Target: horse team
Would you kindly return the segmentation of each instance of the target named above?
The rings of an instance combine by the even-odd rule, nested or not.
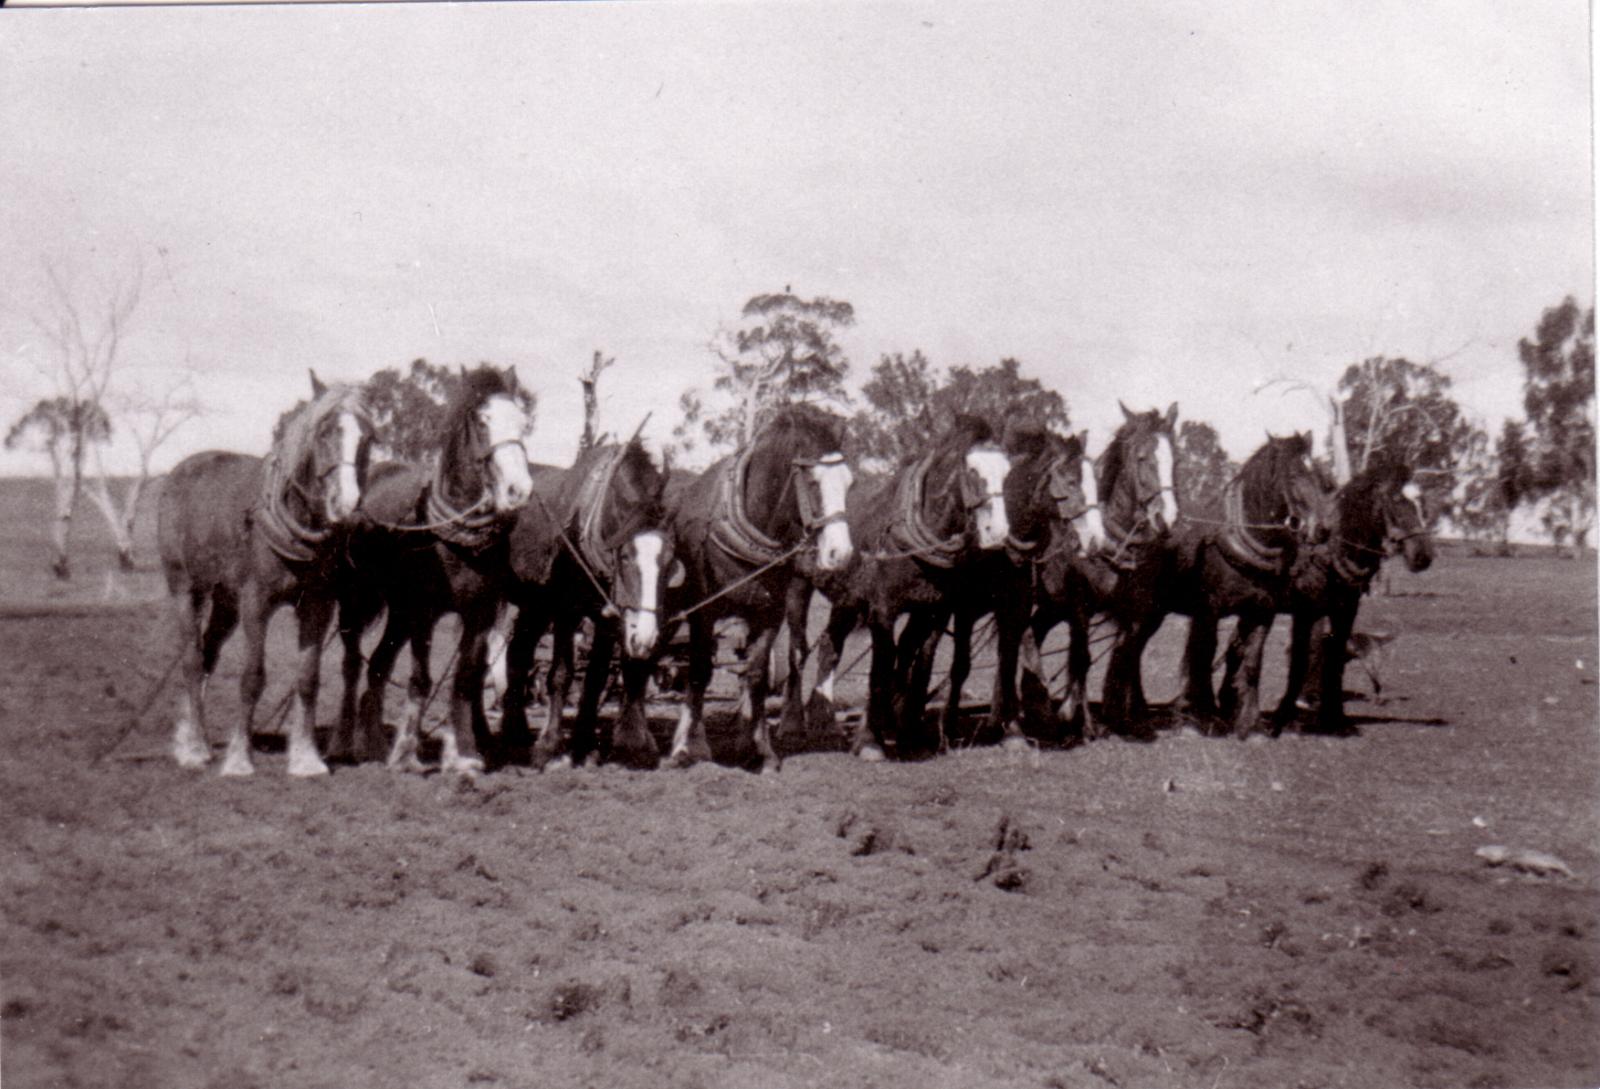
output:
[[[855,477],[840,418],[808,404],[776,408],[740,449],[699,474],[666,470],[636,440],[587,448],[569,469],[528,463],[528,419],[514,372],[485,366],[463,373],[426,464],[369,463],[376,432],[359,387],[312,381],[312,399],[288,419],[266,458],[214,451],[191,456],[172,471],[159,497],[158,540],[177,623],[183,678],[172,752],[180,765],[199,768],[211,759],[202,698],[222,645],[241,622],[247,641],[241,714],[229,730],[221,773],[251,774],[250,739],[264,685],[264,638],[271,613],[288,603],[298,619],[299,677],[288,728],[288,773],[308,777],[329,770],[315,738],[321,657],[335,619],[343,647],[343,696],[326,759],[418,769],[424,713],[433,692],[431,637],[446,612],[461,618],[438,766],[468,776],[493,763],[529,761],[538,767],[597,759],[654,766],[661,754],[646,724],[645,697],[668,639],[687,628],[687,688],[667,759],[679,766],[710,758],[703,708],[715,663],[717,621],[735,618],[747,628],[739,739],[750,766],[773,772],[780,764],[767,711],[771,650],[784,623],[791,631],[782,716],[785,729],[835,727],[834,691],[846,638],[865,625],[871,653],[868,705],[849,733],[850,748],[866,761],[939,752],[956,724],[977,621],[992,614],[997,660],[988,724],[1009,745],[1024,744],[1022,704],[1049,697],[1039,650],[1058,623],[1071,629],[1064,691],[1049,718],[1088,739],[1150,730],[1140,668],[1144,646],[1170,612],[1191,618],[1178,708],[1214,730],[1255,731],[1263,642],[1278,612],[1293,616],[1289,688],[1269,721],[1275,733],[1315,705],[1315,729],[1343,731],[1343,653],[1361,600],[1384,558],[1399,552],[1413,571],[1431,563],[1431,546],[1406,466],[1379,459],[1338,489],[1312,463],[1310,434],[1268,438],[1227,484],[1220,510],[1182,510],[1175,480],[1177,410],[1129,412],[1097,460],[1087,457],[1087,437],[958,416],[923,452],[885,475]],[[482,700],[491,628],[504,605],[515,605],[499,731],[491,732]],[[1092,624],[1107,619],[1114,634],[1099,712],[1088,701]],[[547,720],[536,734],[528,722],[534,649],[551,635]],[[808,701],[801,696],[809,606],[818,592],[832,605],[815,645],[817,679]],[[384,701],[400,649],[412,651],[406,710],[390,740]],[[955,643],[944,708],[926,715],[936,646],[948,630]],[[576,716],[565,716],[581,626],[593,630]],[[1211,684],[1219,621],[1237,616],[1219,696]],[[608,730],[599,721],[617,655],[621,709]],[[361,640],[381,617],[385,626],[369,658]]]

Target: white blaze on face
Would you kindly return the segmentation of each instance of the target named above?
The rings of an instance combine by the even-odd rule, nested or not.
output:
[[[326,511],[329,521],[337,523],[348,519],[354,512],[360,500],[361,490],[357,469],[357,464],[362,436],[361,425],[355,414],[346,409],[337,413],[335,420],[339,449],[339,464],[333,475],[334,485],[325,497]]]
[[[1414,482],[1408,482],[1402,489],[1401,494],[1412,506],[1416,514],[1419,526],[1424,523],[1421,504],[1423,495],[1421,487]]]
[[[844,514],[847,492],[853,480],[853,473],[841,454],[834,453],[827,456],[810,467],[809,471],[817,486],[820,497],[822,516],[829,518]],[[853,551],[848,525],[841,518],[824,524],[818,535],[818,565],[821,570],[832,571],[842,568],[850,561]]]
[[[662,566],[665,543],[661,533],[648,530],[633,537],[631,559],[637,566],[636,574],[639,588],[639,608],[625,608],[623,618],[623,646],[627,655],[635,659],[648,657],[654,650],[658,636],[658,616]]]
[[[1170,437],[1163,432],[1156,435],[1155,457],[1156,457],[1160,489],[1161,513],[1165,526],[1169,528],[1177,525],[1178,513],[1174,480],[1174,454]]]
[[[495,511],[502,513],[519,509],[531,495],[532,485],[525,451],[520,441],[526,429],[527,417],[520,405],[510,396],[498,394],[487,399],[478,412],[491,453],[489,465],[492,501]]]
[[[1081,461],[1081,485],[1086,505],[1086,511],[1075,521],[1082,552],[1087,555],[1101,551],[1107,540],[1099,506],[1098,488],[1092,459],[1085,455]]]
[[[977,508],[976,517],[979,548],[987,550],[996,549],[1003,546],[1009,534],[1009,525],[1003,497],[1004,482],[1010,468],[1009,458],[999,450],[974,449],[968,452],[966,462],[969,468],[976,472],[983,483],[988,498]]]

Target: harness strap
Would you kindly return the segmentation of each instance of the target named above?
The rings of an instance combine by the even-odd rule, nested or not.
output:
[[[292,513],[288,505],[288,495],[291,490],[298,491],[309,500],[300,486],[284,471],[282,450],[275,448],[268,456],[261,494],[249,513],[251,523],[278,557],[290,563],[309,563],[317,558],[319,548],[332,534],[331,528],[306,522]]]

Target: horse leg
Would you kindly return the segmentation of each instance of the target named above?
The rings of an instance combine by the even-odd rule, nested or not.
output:
[[[265,637],[272,607],[268,604],[266,592],[253,580],[245,588],[241,598],[241,619],[246,642],[246,660],[241,674],[240,689],[243,714],[236,719],[230,732],[221,770],[221,775],[233,777],[253,775],[250,747],[255,716],[265,685]]]
[[[612,656],[617,640],[617,625],[609,620],[602,620],[594,625],[594,634],[585,668],[584,683],[574,724],[572,748],[574,763],[606,762],[612,756],[614,729],[607,729],[602,734],[599,723],[600,705],[610,678]]]
[[[546,678],[547,700],[547,719],[533,750],[533,765],[541,770],[548,767],[565,768],[572,764],[564,729],[565,707],[574,668],[574,635],[575,625],[571,616],[563,610],[555,616],[552,628],[551,658]]]
[[[842,654],[848,638],[859,622],[860,614],[854,607],[835,605],[831,609],[827,625],[819,637],[816,653],[818,662],[816,681],[806,707],[807,731],[813,736],[839,737],[834,691]]]
[[[749,646],[747,667],[743,681],[748,712],[746,737],[756,753],[759,771],[764,774],[776,773],[780,768],[780,760],[772,744],[766,706],[770,683],[769,669],[771,649],[776,637],[779,623],[776,617],[762,625]]]
[[[297,689],[300,713],[291,715],[288,727],[288,775],[295,777],[314,777],[328,774],[329,770],[319,752],[315,735],[317,702],[320,686],[320,671],[324,637],[333,618],[334,604],[328,599],[313,595],[303,598],[297,607],[299,667]]]
[[[1087,697],[1088,675],[1093,661],[1091,652],[1092,612],[1087,606],[1072,609],[1068,616],[1069,636],[1067,683],[1058,711],[1058,720],[1065,724],[1077,723],[1079,735],[1086,741],[1102,739],[1106,733],[1105,727],[1093,713]]]
[[[688,670],[684,699],[675,728],[668,763],[673,768],[684,768],[698,762],[711,760],[712,756],[705,730],[704,717],[704,699],[714,671],[715,637],[714,624],[698,614],[689,617],[689,636],[690,640]]]
[[[1228,677],[1224,681],[1227,705],[1226,712],[1235,736],[1245,738],[1257,727],[1259,716],[1259,685],[1264,645],[1271,626],[1271,613],[1264,617],[1248,613],[1241,615],[1228,651],[1229,663]]]
[[[357,702],[363,659],[360,642],[370,615],[352,598],[341,598],[338,608],[339,635],[342,648],[341,665],[341,692],[339,716],[329,743],[327,759],[331,762],[359,763],[363,755],[357,751],[356,737],[358,718]]]
[[[939,751],[947,750],[950,737],[960,730],[961,703],[965,685],[970,676],[972,660],[972,632],[979,617],[966,608],[955,612],[952,633],[952,651],[950,669],[946,682],[946,696],[939,720],[939,735],[935,742]],[[932,660],[936,653],[937,639],[929,652],[930,678]]]
[[[913,609],[897,642],[892,703],[898,754],[903,758],[914,753],[921,754],[937,751],[938,739],[929,737],[926,725],[926,715],[932,672],[938,646],[950,619],[950,611],[928,612]]]
[[[173,612],[177,623],[179,655],[183,676],[178,698],[172,752],[179,767],[198,768],[208,763],[211,755],[204,723],[204,691],[221,645],[237,624],[237,606],[220,591],[215,592],[203,637],[198,622],[207,597],[204,592],[187,587],[172,594]]]
[[[1145,736],[1149,734],[1148,709],[1142,686],[1142,656],[1147,643],[1159,628],[1163,616],[1136,615],[1120,630],[1113,649],[1105,683],[1106,690],[1103,701],[1107,708],[1105,715],[1121,733],[1127,736]]]
[[[1216,651],[1218,617],[1197,608],[1191,618],[1185,646],[1185,664],[1183,685],[1175,707],[1177,711],[1190,717],[1215,716],[1217,708],[1212,686],[1212,669]]]
[[[614,733],[613,751],[630,767],[653,768],[659,764],[660,754],[653,736],[649,731],[646,710],[646,697],[654,663],[652,659],[635,659],[623,655],[619,666],[622,678],[623,696]]]
[[[548,624],[547,618],[531,603],[525,601],[518,608],[510,639],[505,645],[502,661],[504,674],[501,702],[501,739],[508,758],[527,759],[534,744],[528,721],[527,710],[531,671],[537,645]]]
[[[431,668],[431,645],[434,625],[438,616],[414,615],[404,624],[397,637],[409,645],[412,661],[407,690],[407,705],[387,760],[389,767],[399,770],[419,771],[424,769],[418,751],[426,709],[433,687]],[[373,693],[375,682],[369,672],[368,696]],[[391,625],[396,616],[391,608]]]
[[[1331,610],[1328,616],[1328,631],[1321,639],[1320,701],[1317,720],[1319,733],[1338,735],[1350,732],[1350,726],[1344,712],[1344,696],[1343,677],[1348,658],[1347,649],[1359,606],[1359,598],[1347,605],[1342,603]]]
[[[808,627],[808,614],[813,592],[811,584],[803,578],[794,577],[787,588],[785,606],[785,622],[788,626],[787,657],[788,668],[784,683],[784,696],[778,734],[791,750],[801,746],[806,723],[805,707],[802,698],[802,676],[807,655]]]
[[[397,768],[408,763],[416,770],[416,739],[413,731],[407,744],[403,728],[396,736],[393,749],[386,757],[383,752],[385,698],[391,679],[395,660],[407,637],[405,615],[403,611],[391,607],[378,643],[367,661],[366,686],[357,703],[357,722],[364,756],[373,759],[386,759],[388,766]]]
[[[896,647],[892,627],[875,620],[870,625],[872,644],[868,704],[865,715],[853,733],[852,751],[865,762],[880,762],[884,760],[883,738],[885,728],[894,729],[894,692]]]
[[[1313,618],[1305,612],[1297,611],[1292,614],[1291,641],[1289,651],[1288,674],[1284,694],[1272,716],[1272,732],[1274,736],[1280,735],[1285,727],[1296,719],[1300,708],[1300,701],[1307,674],[1309,664]]]
[[[996,637],[996,670],[992,688],[990,723],[1002,730],[1002,747],[1015,751],[1029,748],[1029,742],[1022,728],[1017,688],[1017,668],[1031,609],[1030,595],[1004,593],[996,603],[994,618]],[[1033,653],[1037,661],[1037,645]]]
[[[450,727],[444,731],[440,762],[441,770],[471,777],[485,771],[484,753],[491,743],[482,711],[481,700],[484,672],[487,662],[487,629],[493,621],[493,609],[474,604],[463,608],[460,614],[461,630],[451,691]]]

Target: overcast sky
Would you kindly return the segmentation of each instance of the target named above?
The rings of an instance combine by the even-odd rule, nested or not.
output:
[[[1563,295],[1595,296],[1587,3],[1114,3],[437,4],[6,11],[0,18],[0,412],[6,425],[50,389],[37,370],[45,346],[26,322],[47,256],[87,281],[144,261],[146,285],[120,381],[160,390],[191,360],[210,413],[175,437],[161,463],[209,445],[263,452],[276,415],[307,390],[306,369],[349,380],[411,360],[512,363],[541,397],[535,458],[568,459],[582,425],[577,375],[597,347],[619,360],[603,381],[603,427],[628,431],[649,410],[658,439],[676,422],[678,393],[713,377],[707,342],[751,294],[784,289],[850,301],[859,319],[844,341],[859,382],[883,352],[922,350],[937,367],[1011,357],[1062,395],[1098,450],[1122,400],[1134,408],[1179,401],[1183,416],[1211,420],[1236,458],[1256,447],[1263,431],[1325,426],[1311,397],[1250,392],[1275,375],[1331,387],[1346,364],[1375,353],[1442,360],[1466,408],[1492,428],[1521,409],[1516,341]],[[40,471],[43,460],[1,454],[6,471]]]

